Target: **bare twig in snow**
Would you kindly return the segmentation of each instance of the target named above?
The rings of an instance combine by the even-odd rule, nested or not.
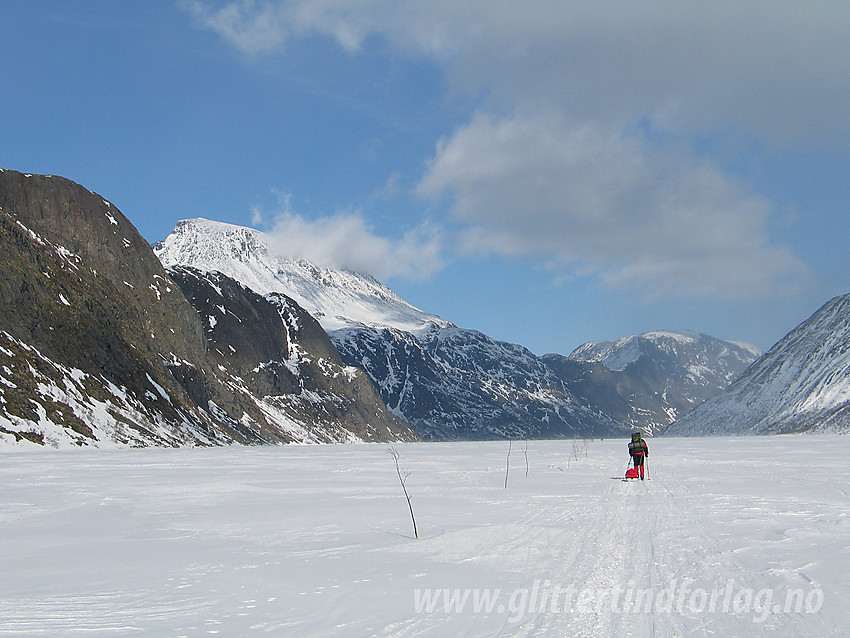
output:
[[[506,465],[506,469],[505,484],[504,486],[506,490],[508,486],[508,479],[510,463],[510,457],[512,444],[512,440],[509,440],[509,448],[507,456]]]
[[[393,446],[390,446],[389,451],[395,462],[398,477],[402,487],[409,509],[413,526],[415,538],[418,539],[418,531],[411,500],[412,497],[409,494],[406,488],[406,482],[410,474],[406,469],[403,473],[400,468],[399,461],[399,454]]]
[[[528,477],[529,472],[528,451],[528,441],[529,440],[525,439],[524,444],[524,448],[523,450],[525,458],[526,468],[525,476]]]

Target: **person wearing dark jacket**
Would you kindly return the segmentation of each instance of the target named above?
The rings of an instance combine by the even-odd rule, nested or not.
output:
[[[641,480],[644,480],[644,458],[648,456],[648,447],[646,443],[642,438],[640,433],[638,431],[632,435],[632,441],[628,444],[629,454],[631,455],[635,468],[639,468],[640,476]]]

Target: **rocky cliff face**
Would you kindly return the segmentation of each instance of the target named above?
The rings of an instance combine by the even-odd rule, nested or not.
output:
[[[621,425],[603,413],[590,409],[579,401],[541,359],[522,346],[494,340],[480,332],[449,326],[434,326],[429,330],[413,334],[393,328],[376,329],[360,327],[334,331],[332,336],[344,360],[365,370],[375,382],[388,406],[405,417],[424,438],[433,440],[513,438],[569,438],[589,436],[610,436],[624,433]]]
[[[365,415],[374,409],[375,418],[364,424],[362,415],[351,421],[344,407],[337,413],[336,432],[323,435],[304,411],[290,418],[267,408],[264,398],[237,384],[207,337],[208,318],[194,308],[129,221],[109,201],[66,179],[49,176],[34,176],[0,170],[0,265],[5,276],[0,281],[0,439],[7,442],[31,442],[56,445],[197,445],[269,443],[302,440],[355,440],[358,432],[371,440],[413,436],[397,418],[369,402],[361,407]],[[297,389],[301,395],[314,389],[307,377]],[[248,311],[238,304],[234,315]]]

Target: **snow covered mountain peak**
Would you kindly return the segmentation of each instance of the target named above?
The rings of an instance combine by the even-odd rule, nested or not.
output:
[[[590,363],[600,363],[613,372],[621,372],[647,354],[650,348],[675,357],[684,350],[702,352],[710,344],[713,350],[720,347],[721,351],[716,353],[716,357],[721,360],[734,352],[736,359],[749,354],[753,360],[762,353],[752,345],[724,342],[695,331],[653,331],[642,334],[630,336],[611,341],[604,341],[587,343],[574,350],[569,359]],[[723,353],[724,348],[729,351]]]
[[[447,327],[453,325],[439,317],[419,310],[369,275],[341,269],[318,267],[304,260],[282,257],[276,249],[273,237],[259,230],[199,218],[180,221],[170,235],[152,247],[165,267],[184,265],[207,271],[218,271],[235,279],[259,294],[282,293],[293,299],[315,317],[328,332],[345,328],[364,326],[375,328],[391,327],[415,334],[428,332],[436,326]]]

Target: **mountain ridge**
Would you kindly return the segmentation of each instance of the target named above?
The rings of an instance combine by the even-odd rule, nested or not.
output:
[[[203,445],[400,440],[611,437],[639,430],[651,435],[703,399],[720,391],[755,356],[751,348],[688,331],[659,331],[580,346],[570,355],[536,355],[521,345],[500,341],[416,308],[368,274],[315,266],[304,260],[282,258],[272,238],[258,230],[203,219],[183,220],[166,239],[150,247],[127,218],[108,200],[64,178],[0,171],[0,263],[7,275],[0,285],[0,441],[64,445]]]

